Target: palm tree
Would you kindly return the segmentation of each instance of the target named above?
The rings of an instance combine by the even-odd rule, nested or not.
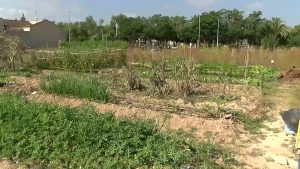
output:
[[[275,48],[278,43],[279,43],[280,39],[286,39],[289,33],[288,28],[280,18],[272,18],[270,21],[266,22],[266,24],[263,30],[266,35],[264,39],[262,40],[264,44],[264,45],[268,46],[272,46]]]
[[[288,28],[280,18],[272,18],[272,19],[269,24],[270,28],[270,30],[269,30],[272,35],[273,36],[277,38],[279,37],[282,38],[286,38],[288,34]]]

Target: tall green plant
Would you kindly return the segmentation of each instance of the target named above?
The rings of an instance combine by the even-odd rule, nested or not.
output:
[[[75,96],[81,98],[87,99],[96,100],[104,102],[108,102],[109,100],[109,93],[107,87],[105,83],[95,78],[83,78],[75,76],[69,75],[65,76],[50,76],[45,79],[42,83],[41,85],[42,89],[46,91],[47,92],[56,94],[67,95]]]

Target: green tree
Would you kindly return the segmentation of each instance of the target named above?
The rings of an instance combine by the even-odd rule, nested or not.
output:
[[[300,47],[300,25],[296,25],[295,27],[291,29],[290,34],[288,38],[288,46],[293,47]]]
[[[249,15],[244,21],[244,33],[245,37],[248,41],[249,44],[255,45],[259,45],[261,44],[261,40],[264,36],[263,31],[262,33],[263,26],[266,21],[266,19],[262,18],[262,12],[260,11],[254,11],[253,13],[249,14]]]
[[[280,45],[280,41],[281,42],[287,38],[289,32],[287,27],[280,18],[272,18],[271,20],[266,22],[264,29],[264,33],[267,35],[262,39],[262,42],[263,46],[268,47],[275,47],[278,45]]]
[[[88,16],[87,18],[86,16],[85,22],[81,24],[82,28],[87,33],[88,37],[88,39],[94,39],[96,38],[97,24],[95,20],[94,20],[92,16]],[[83,31],[82,29],[81,31]]]

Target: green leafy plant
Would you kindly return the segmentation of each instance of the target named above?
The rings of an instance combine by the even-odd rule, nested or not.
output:
[[[18,96],[6,94],[0,94],[0,156],[11,160],[15,162],[28,164],[29,168],[33,166],[40,168],[179,168],[184,165],[189,165],[199,168],[222,168],[230,165],[233,161],[232,155],[218,146],[208,143],[196,143],[191,139],[187,140],[177,135],[159,132],[157,126],[150,122],[139,120],[117,119],[112,113],[100,114],[89,108],[74,109],[65,107],[60,107],[47,104],[30,103]],[[224,161],[223,167],[216,163],[217,158]]]

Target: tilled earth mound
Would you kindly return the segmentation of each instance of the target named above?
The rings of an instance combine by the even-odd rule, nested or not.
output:
[[[277,78],[280,79],[291,80],[296,79],[300,79],[300,69],[292,68],[290,69],[284,73],[283,73]]]

